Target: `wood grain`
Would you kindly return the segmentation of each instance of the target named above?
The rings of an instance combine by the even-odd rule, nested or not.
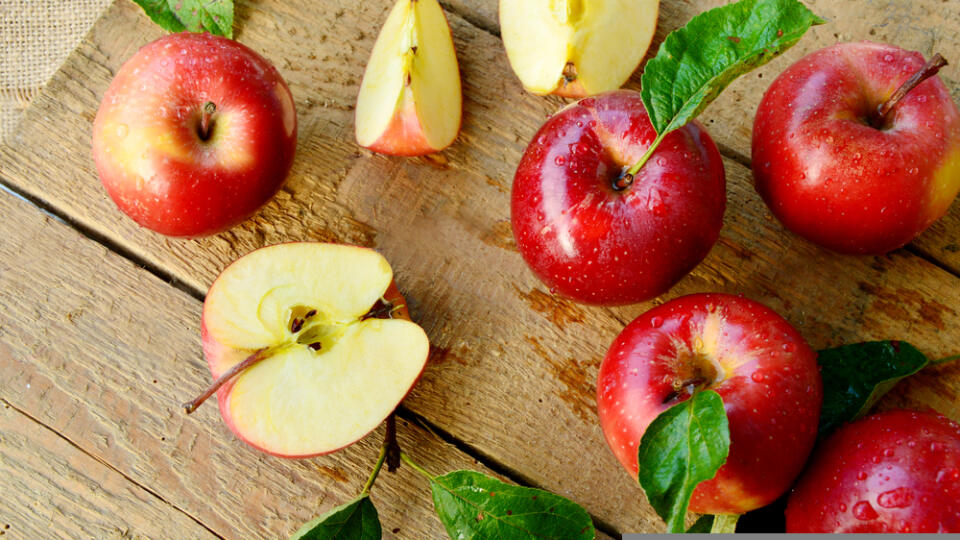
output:
[[[179,538],[204,539],[217,537],[188,516],[75,447],[55,433],[24,415],[8,404],[0,405],[0,461],[3,465],[3,495],[0,499],[0,533],[6,538],[110,538],[169,537],[174,530]]]
[[[430,366],[405,404],[416,412],[530,482],[574,498],[601,519],[622,531],[654,531],[663,527],[606,448],[595,418],[594,387],[597,367],[614,336],[650,303],[615,309],[587,308],[550,296],[530,273],[515,250],[509,225],[509,188],[514,168],[529,138],[562,100],[525,94],[510,70],[498,38],[449,13],[464,81],[464,125],[457,144],[430,158],[402,160],[369,154],[353,144],[352,108],[365,61],[390,2],[381,0],[356,5],[270,0],[241,5],[239,38],[275,62],[290,84],[297,102],[300,133],[297,162],[283,191],[254,218],[223,235],[194,241],[169,240],[139,229],[115,210],[99,186],[89,155],[89,124],[113,72],[138,46],[161,34],[131,3],[121,0],[106,13],[28,112],[21,131],[0,154],[0,173],[7,182],[43,201],[113,245],[202,292],[226,263],[260,246],[287,240],[343,241],[376,247],[389,258],[417,319],[427,330],[434,347]],[[706,261],[659,303],[677,295],[702,291],[739,292],[773,306],[798,327],[815,347],[876,338],[905,338],[935,357],[958,352],[953,328],[960,324],[958,279],[907,251],[876,258],[849,258],[826,253],[781,230],[753,191],[749,169],[728,158],[729,207],[721,240]],[[935,403],[956,419],[958,412],[944,396],[957,396],[960,377],[948,372],[943,378],[919,379],[891,398],[914,404]],[[663,2],[659,35],[681,24],[709,2]],[[180,382],[196,388],[207,376],[198,369]]]
[[[382,429],[335,455],[307,460],[286,460],[260,454],[233,437],[219,417],[216,406],[208,404],[187,418],[179,404],[206,384],[210,377],[200,355],[199,330],[200,303],[5,191],[0,191],[0,235],[0,309],[5,314],[0,324],[0,457],[0,533],[8,523],[15,538],[45,538],[59,531],[66,537],[108,537],[118,533],[156,537],[212,537],[200,524],[227,538],[285,537],[310,518],[357,495],[377,456]],[[396,474],[382,473],[372,492],[388,538],[437,538],[446,534],[433,512],[429,490],[421,476],[406,467]],[[402,447],[427,469],[437,474],[463,468],[491,472],[419,426],[400,421],[397,429]],[[37,420],[28,422],[18,410]]]

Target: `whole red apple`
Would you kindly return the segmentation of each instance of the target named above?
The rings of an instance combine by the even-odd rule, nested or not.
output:
[[[697,485],[688,508],[693,512],[713,514],[739,514],[769,504],[787,490],[801,470],[815,442],[822,399],[822,386],[814,352],[786,320],[762,304],[742,297],[725,294],[695,294],[678,298],[645,312],[626,327],[614,341],[599,369],[597,405],[602,429],[612,452],[635,479],[638,472],[638,445],[649,424],[662,412],[691,396],[695,389],[712,389],[722,397],[731,435],[728,459],[713,479]]]
[[[899,410],[876,414],[840,428],[818,448],[812,461],[790,496],[786,511],[786,532],[812,533],[960,533],[960,426],[939,414]]]
[[[271,198],[286,179],[294,157],[297,133],[296,113],[291,93],[276,69],[264,58],[236,41],[207,34],[181,33],[168,35],[143,47],[121,67],[103,98],[93,126],[93,155],[102,183],[118,207],[140,225],[166,235],[194,237],[222,231],[245,219]]]
[[[725,205],[725,176],[720,154],[709,136],[696,121],[668,134],[628,187],[621,188],[620,182],[626,169],[637,163],[656,136],[639,93],[622,90],[580,100],[550,118],[530,142],[518,167],[512,189],[512,228],[520,253],[535,273],[552,291],[584,303],[608,305],[635,303],[664,293],[703,260],[719,236]]]
[[[945,213],[960,189],[960,114],[940,78],[931,76],[903,96],[884,116],[878,110],[904,82],[924,67],[923,56],[893,46],[866,42],[838,44],[808,55],[784,71],[771,85],[759,105],[753,130],[752,165],[757,190],[784,226],[809,240],[837,252],[855,254],[881,254],[905,245]],[[933,75],[936,67],[921,75]]]

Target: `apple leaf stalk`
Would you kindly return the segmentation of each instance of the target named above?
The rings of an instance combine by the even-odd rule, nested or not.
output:
[[[889,115],[896,105],[901,100],[912,90],[927,79],[935,75],[940,69],[948,64],[945,58],[938,53],[931,58],[916,72],[909,78],[892,94],[890,98],[878,106],[876,126],[881,127],[887,123]]]
[[[668,133],[689,123],[700,113],[736,78],[768,62],[797,43],[810,27],[826,22],[796,0],[741,0],[734,3],[707,11],[696,16],[686,25],[668,35],[655,57],[646,64],[641,81],[641,91],[643,102],[657,135],[639,161],[613,181],[613,188],[619,191],[628,187]]]
[[[575,540],[588,540],[596,537],[591,517],[583,508],[563,497],[543,490],[511,485],[475,471],[461,470],[436,477],[400,450],[396,437],[395,412],[387,418],[384,440],[376,463],[371,474],[357,498],[324,514],[301,527],[290,540],[380,539],[381,527],[376,510],[369,496],[371,490],[385,462],[392,473],[391,456],[425,477],[429,482],[436,512],[451,538],[504,538],[517,540],[551,538],[567,538]]]

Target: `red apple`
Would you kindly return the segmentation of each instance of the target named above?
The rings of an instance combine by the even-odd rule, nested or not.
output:
[[[731,440],[728,459],[713,479],[697,485],[688,508],[693,512],[713,514],[738,514],[767,505],[787,490],[801,470],[815,442],[822,399],[822,386],[814,352],[788,322],[763,304],[738,296],[723,294],[693,294],[676,299],[643,313],[622,331],[612,345],[599,369],[597,407],[604,435],[615,456],[635,479],[638,473],[638,445],[647,427],[657,416],[675,404],[689,398],[694,389],[712,389],[721,396],[728,418]]]
[[[842,427],[818,447],[813,459],[790,496],[786,511],[787,533],[960,533],[960,426],[939,414],[901,410],[894,410],[873,415]]]
[[[349,445],[373,430],[392,412],[414,384],[426,365],[429,343],[423,329],[410,321],[404,300],[394,284],[390,264],[376,251],[359,247],[317,243],[287,243],[262,248],[242,257],[225,269],[211,287],[205,299],[202,320],[203,351],[215,382],[205,393],[185,406],[189,413],[216,391],[222,417],[230,429],[242,440],[260,450],[281,457],[307,457],[329,453]]]
[[[165,235],[195,237],[222,231],[242,221],[270,199],[281,186],[293,162],[297,135],[297,121],[292,95],[278,72],[267,60],[238,42],[208,34],[181,33],[168,35],[143,47],[121,67],[103,98],[93,126],[93,155],[102,183],[118,207],[140,225]]]
[[[905,245],[945,213],[960,189],[960,113],[939,77],[929,77],[902,97],[885,116],[877,108],[890,99],[896,90],[925,64],[922,56],[893,46],[864,42],[838,44],[808,55],[782,73],[764,95],[755,118],[752,148],[752,165],[758,192],[787,229],[836,252],[856,254],[881,254]]]
[[[516,172],[512,190],[512,228],[520,253],[538,277],[554,292],[584,303],[610,305],[636,303],[662,294],[702,261],[718,238],[725,206],[725,177],[721,157],[713,141],[696,121],[668,134],[628,187],[619,189],[624,170],[637,163],[656,136],[638,92],[622,90],[584,99],[564,108],[545,123],[528,146]]]

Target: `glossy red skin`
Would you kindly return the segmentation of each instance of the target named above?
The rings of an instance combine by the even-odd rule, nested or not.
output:
[[[676,299],[645,312],[624,329],[611,346],[599,370],[597,404],[601,425],[609,447],[634,479],[638,474],[637,450],[644,431],[658,415],[690,395],[664,403],[687,376],[678,372],[691,364],[687,362],[700,341],[702,357],[718,368],[716,381],[708,387],[722,396],[729,423],[731,444],[728,459],[713,479],[699,484],[690,502],[690,511],[713,514],[739,514],[771,503],[788,489],[801,470],[815,442],[822,399],[822,385],[814,351],[788,322],[763,304],[741,297],[725,294],[693,294]]]
[[[168,35],[143,47],[121,67],[103,98],[93,129],[93,153],[102,184],[119,208],[140,225],[165,235],[193,237],[217,233],[243,221],[271,198],[282,185],[293,163],[297,137],[296,111],[291,93],[277,70],[263,57],[236,41],[212,35],[186,32]],[[207,101],[213,102],[217,110],[210,139],[203,141],[196,135],[202,108]],[[125,129],[132,136],[142,132],[145,143],[126,148],[111,135],[118,129]],[[163,140],[174,141],[164,146]]]
[[[718,238],[725,206],[725,177],[721,157],[709,135],[695,122],[668,134],[638,175],[633,185],[618,193],[611,187],[614,179],[639,160],[656,136],[638,93],[622,90],[580,100],[557,113],[544,124],[528,146],[516,172],[512,190],[512,228],[520,253],[537,276],[554,292],[587,304],[614,305],[640,302],[661,295],[701,262]]]
[[[932,412],[896,410],[876,414],[842,427],[821,445],[789,498],[786,513],[786,531],[793,533],[960,533],[960,425]]]
[[[866,124],[865,119],[925,62],[921,54],[886,45],[865,42],[837,44],[806,56],[783,72],[771,85],[759,105],[753,129],[752,164],[757,190],[775,215],[788,229],[828,249],[848,254],[881,254],[905,245],[945,213],[960,188],[960,114],[939,77],[930,78],[913,90],[894,108],[888,130],[878,130]]]

